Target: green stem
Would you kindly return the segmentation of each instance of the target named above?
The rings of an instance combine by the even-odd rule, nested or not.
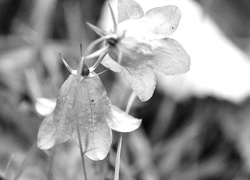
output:
[[[79,126],[79,122],[77,118],[77,125],[76,123],[77,127],[77,132],[79,143],[80,152],[82,164],[83,170],[83,172],[85,180],[87,180],[87,174],[85,162],[83,151],[82,143],[80,133]]]
[[[4,173],[4,177],[9,179],[9,173],[10,169],[9,171],[11,163],[14,156],[14,154],[12,154],[6,166]]]
[[[18,172],[14,178],[14,180],[18,180],[19,176],[20,177],[24,170],[27,166],[31,156],[37,151],[37,146],[35,142],[30,149],[26,157],[22,163],[22,164]]]
[[[115,171],[114,180],[119,180],[119,176],[120,164],[121,152],[122,144],[123,136],[122,138],[122,133],[118,133],[120,134],[119,141],[118,145],[116,158]],[[126,107],[126,113],[129,114],[129,112],[136,97],[136,93],[135,95],[134,90],[131,94]]]
[[[116,38],[118,37],[114,34],[110,34],[110,35],[103,36],[95,40],[89,45],[85,51],[83,58],[82,56],[81,59],[80,64],[78,70],[78,75],[81,75],[81,72],[83,68],[83,64],[84,65],[86,60],[86,56],[91,52],[96,45],[108,39],[112,38]],[[99,49],[101,50],[102,49],[103,51],[103,48]],[[97,53],[99,51],[98,49]],[[88,58],[90,58],[89,56]],[[105,51],[105,48],[104,49]],[[95,55],[96,57],[96,54]]]

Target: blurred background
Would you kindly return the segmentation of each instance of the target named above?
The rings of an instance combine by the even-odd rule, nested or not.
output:
[[[144,119],[141,128],[130,134],[125,134],[122,152],[121,179],[136,180],[246,180],[250,178],[250,69],[250,0],[184,0],[138,0],[145,12],[152,7],[174,4],[178,6],[183,14],[178,29],[171,37],[179,41],[191,57],[191,68],[188,73],[177,76],[165,77],[159,74],[157,78],[158,83],[154,95],[148,102],[142,103],[137,99],[131,111],[133,116]],[[70,142],[60,145],[46,153],[36,148],[36,143],[38,128],[44,117],[36,112],[34,104],[37,97],[55,98],[60,87],[69,74],[59,58],[60,52],[70,65],[76,68],[80,57],[79,43],[83,43],[84,48],[97,37],[86,25],[86,21],[110,30],[112,24],[106,2],[101,0],[0,0],[0,179],[21,179],[25,180],[34,179],[83,179],[79,151],[78,147]],[[113,103],[124,110],[131,90],[122,80],[120,76],[111,72],[106,72],[100,76]],[[98,162],[86,161],[89,179],[113,179],[114,167],[117,143],[117,137],[115,132],[113,146],[109,155],[104,161]],[[112,0],[111,5],[116,4]],[[97,72],[104,68],[100,67]]]

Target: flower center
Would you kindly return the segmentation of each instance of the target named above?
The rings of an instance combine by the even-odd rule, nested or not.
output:
[[[118,44],[119,39],[117,38],[109,38],[108,40],[107,38],[107,42],[110,46],[114,46],[112,47],[116,46],[117,42]]]
[[[84,77],[88,76],[90,73],[90,71],[87,65],[86,66],[85,62],[82,68],[81,75]]]

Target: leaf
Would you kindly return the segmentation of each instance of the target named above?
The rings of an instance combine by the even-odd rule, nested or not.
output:
[[[52,113],[55,108],[56,104],[56,100],[54,99],[41,98],[37,98],[36,100],[35,107],[36,110],[40,115],[45,116],[46,116]]]
[[[141,119],[138,119],[131,116],[125,112],[121,110],[117,107],[116,106],[112,106],[111,111],[110,118],[107,119],[108,124],[110,128],[116,131],[121,132],[130,132],[135,130],[139,127],[141,123]]]
[[[173,39],[167,38],[159,40],[154,40],[158,43],[151,43],[154,44],[152,48],[155,52],[155,56],[149,61],[147,61],[147,65],[148,64],[156,71],[154,72],[159,72],[163,73],[167,75],[176,75],[184,73],[188,71],[189,71],[190,65],[190,57],[181,45],[180,43]]]
[[[95,160],[100,160],[104,159],[107,155],[109,151],[111,145],[112,139],[112,134],[111,130],[108,125],[106,120],[110,112],[111,104],[110,100],[108,99],[106,91],[99,77],[94,75],[91,77],[83,77],[79,83],[75,95],[75,99],[73,108],[76,118],[79,123],[80,134],[83,147],[83,150],[90,159]],[[77,131],[75,129],[73,137],[75,141],[78,143]]]
[[[72,113],[75,88],[77,84],[77,76],[76,76],[72,74],[68,78],[64,83],[61,88],[58,95],[57,102],[54,112],[45,118],[41,125],[39,129],[38,136],[38,147],[41,149],[49,149],[55,145],[66,141],[70,138],[73,131],[73,129],[75,125],[74,120],[74,116]]]
[[[138,19],[142,17],[144,13],[141,7],[136,1],[132,0],[118,0],[118,23],[119,23],[125,20],[130,19]]]
[[[142,102],[149,100],[152,96],[155,89],[156,83],[155,75],[153,70],[149,67],[145,66],[139,66],[141,67],[133,68],[124,68],[123,74],[125,79],[139,98]]]
[[[181,18],[181,12],[178,7],[173,5],[169,5],[169,6],[158,7],[151,9],[145,13],[145,15],[140,20],[144,22],[146,22],[145,27],[149,31],[151,31],[158,35],[168,36],[172,34],[177,29],[179,22]]]

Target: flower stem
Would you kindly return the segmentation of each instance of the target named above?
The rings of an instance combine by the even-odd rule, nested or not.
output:
[[[11,163],[14,156],[14,154],[12,154],[6,166],[4,173],[4,177],[9,179],[10,177],[9,178],[9,173],[10,169],[9,171]]]
[[[81,72],[85,63],[87,56],[93,49],[96,45],[108,39],[113,38],[117,38],[116,35],[112,34],[104,36],[103,36],[95,40],[89,45],[85,51],[84,55],[81,58],[80,64],[78,70],[78,75],[81,75]],[[98,53],[102,53],[100,55],[104,53],[103,51],[106,51],[105,47],[97,51]],[[93,57],[93,54],[94,54],[96,56],[98,55],[95,53],[92,54],[92,55],[89,56],[88,59],[92,56]]]
[[[106,55],[108,51],[108,46],[106,50],[106,52],[105,50],[101,56],[100,54],[100,56],[93,66],[90,68],[93,70],[95,70],[102,61]]]
[[[120,134],[119,141],[118,145],[116,158],[115,171],[114,180],[119,180],[119,176],[120,164],[121,152],[122,144],[123,136],[122,138],[122,133],[118,133]],[[131,94],[126,107],[126,113],[128,114],[136,97],[136,93],[135,95],[134,90]]]
[[[32,155],[34,155],[37,150],[37,146],[35,142],[30,149],[26,157],[22,163],[21,167],[19,168],[18,172],[14,178],[14,180],[18,180],[21,175],[27,166],[30,159]]]
[[[77,132],[79,143],[80,152],[82,164],[83,171],[84,177],[85,180],[87,180],[87,173],[86,169],[84,156],[83,151],[82,143],[80,134],[79,125],[78,118],[77,120],[77,125],[76,123],[77,127]]]

